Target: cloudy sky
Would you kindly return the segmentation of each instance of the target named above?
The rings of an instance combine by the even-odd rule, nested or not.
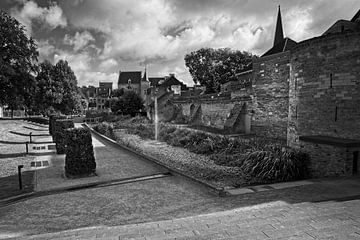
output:
[[[58,0],[54,1],[40,0],[0,0],[0,8],[8,12],[26,26],[27,33],[36,39],[40,54],[40,61],[47,59],[54,63],[61,59],[65,59],[69,62],[77,77],[79,86],[90,85],[98,86],[98,81],[111,81],[116,83],[119,71],[143,70],[147,66],[147,76],[164,76],[174,72],[178,79],[189,85],[194,84],[184,64],[184,55],[202,47],[211,47],[215,48],[228,47],[234,49],[250,51],[255,54],[262,54],[272,46],[278,4],[281,5],[283,24],[285,35],[296,41],[301,41],[321,34],[338,19],[351,19],[360,7],[360,0],[192,0]]]

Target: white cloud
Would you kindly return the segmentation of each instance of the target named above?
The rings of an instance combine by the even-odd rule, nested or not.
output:
[[[32,31],[32,26],[33,20],[38,20],[45,24],[45,26],[51,29],[58,27],[63,27],[67,26],[67,21],[65,17],[61,8],[57,4],[53,4],[46,8],[40,7],[35,2],[31,1],[23,2],[22,8],[15,8],[11,9],[12,15],[22,23],[26,28],[29,35],[31,35]]]
[[[92,36],[90,32],[86,31],[85,31],[81,33],[78,32],[77,31],[73,38],[67,34],[65,35],[64,39],[64,43],[69,45],[73,46],[74,51],[78,51],[82,49],[90,43],[95,41],[94,37]]]
[[[113,69],[117,67],[118,67],[118,63],[115,59],[111,58],[106,60],[105,60],[100,63],[99,68],[100,70],[104,71],[108,71]]]
[[[55,49],[56,50],[54,46],[50,44],[48,40],[39,40],[41,41],[37,41],[37,43],[39,54],[39,60],[41,61],[45,61],[43,60],[51,58],[51,55],[55,53]]]
[[[297,8],[292,8],[290,11],[286,12],[284,20],[285,24],[285,33],[287,36],[291,36],[295,40],[300,40],[305,38],[309,38],[314,34],[308,30],[310,26],[313,22],[313,18],[310,12],[311,12],[311,8],[307,7],[306,8],[302,8],[296,7]]]

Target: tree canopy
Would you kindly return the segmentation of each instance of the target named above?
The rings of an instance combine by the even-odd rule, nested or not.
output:
[[[45,61],[39,64],[39,72],[36,78],[36,108],[44,113],[52,110],[57,111],[64,113],[70,113],[74,110],[80,110],[82,107],[80,93],[77,84],[76,76],[66,61],[60,60],[56,65],[52,65],[49,61]]]
[[[37,65],[38,55],[37,46],[32,38],[26,35],[24,26],[19,23],[16,19],[10,16],[5,12],[0,10],[0,105],[6,105],[11,109],[24,108],[33,110],[36,112],[46,113],[50,110],[60,111],[64,113],[70,113],[74,110],[80,110],[82,106],[77,83],[76,76],[66,61],[61,60],[53,66],[50,62],[46,61]]]
[[[33,39],[27,36],[25,32],[24,26],[20,24],[17,20],[6,13],[0,10],[0,105],[8,105],[10,108],[14,109],[19,107],[28,106],[32,103],[31,96],[35,86],[34,78],[33,76],[36,70],[36,63],[38,55],[37,47]]]
[[[253,56],[252,54],[244,51],[234,50],[227,48],[214,49],[212,48],[202,48],[185,55],[185,64],[193,78],[195,84],[200,84],[206,87],[206,93],[212,93],[220,91],[220,85],[229,81],[237,80],[236,74],[242,72],[251,64]],[[244,87],[252,83],[247,82],[243,82]]]
[[[111,104],[111,108],[112,112],[119,113],[125,115],[130,115],[134,116],[138,113],[144,110],[144,103],[143,99],[135,92],[133,91],[125,91],[123,95],[122,96],[118,98],[114,98],[114,100]]]

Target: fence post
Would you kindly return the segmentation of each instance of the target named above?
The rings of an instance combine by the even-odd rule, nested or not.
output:
[[[30,132],[29,135],[30,139],[30,143],[32,143],[32,132]]]
[[[26,144],[26,154],[30,153],[29,152],[28,145],[29,142],[24,143]]]

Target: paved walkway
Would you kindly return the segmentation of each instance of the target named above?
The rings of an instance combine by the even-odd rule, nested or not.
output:
[[[122,239],[157,240],[164,239],[261,239],[360,239],[360,200],[341,201],[328,201],[317,203],[309,203],[289,204],[280,201],[232,210],[185,218],[163,221],[112,227],[98,227],[86,228],[50,234],[46,234],[19,239]]]
[[[85,189],[31,199],[0,209],[0,238],[31,239],[168,239],[360,239],[360,178],[331,179],[295,187],[247,193],[236,196],[224,197],[215,196],[197,185],[178,177],[167,177],[157,179],[99,188]],[[100,140],[94,142],[96,155],[99,160],[114,159],[107,169],[115,175],[116,171],[111,171],[111,164],[115,164],[116,159],[121,162],[119,176],[131,176],[146,173],[159,173],[156,169],[141,162],[127,153],[117,149]]]

